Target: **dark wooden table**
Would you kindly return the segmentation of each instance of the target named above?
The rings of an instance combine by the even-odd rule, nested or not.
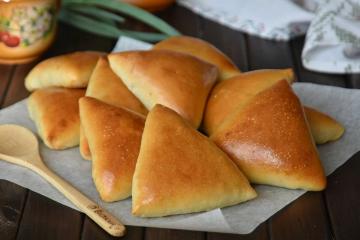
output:
[[[246,235],[238,235],[137,227],[127,226],[128,232],[124,239],[141,240],[189,239],[198,240],[204,239],[217,240],[244,239],[248,240],[311,239],[318,240],[322,239],[353,240],[360,239],[360,154],[357,154],[328,178],[328,188],[323,192],[307,193],[276,214],[257,228],[253,233]],[[300,82],[311,82],[349,88],[360,88],[360,75],[334,75],[314,73],[304,69],[300,60],[301,51],[304,41],[303,37],[295,39],[290,42],[277,42],[267,41],[232,30],[194,14],[188,10],[178,6],[174,6],[159,15],[178,29],[184,34],[199,37],[212,43],[223,51],[244,71],[265,68],[282,68],[291,67],[295,69]],[[0,179],[0,239],[34,239],[38,240],[75,239],[94,239],[113,239],[83,214],[60,204],[29,190],[9,182]],[[108,51],[112,49],[114,41],[89,34],[65,25],[60,24],[58,37],[54,45],[42,58],[46,58],[52,56],[77,50],[97,50]],[[37,62],[24,65],[8,66],[0,66],[0,107],[6,107],[28,96],[23,84],[24,77]],[[239,216],[239,220],[244,220],[247,216]],[[133,28],[142,28],[137,23]]]

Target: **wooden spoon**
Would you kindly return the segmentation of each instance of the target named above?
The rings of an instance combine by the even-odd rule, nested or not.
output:
[[[39,174],[62,193],[77,207],[106,231],[113,236],[123,236],[125,232],[125,227],[118,220],[95,203],[49,169],[43,162],[40,156],[38,148],[38,141],[34,134],[29,130],[23,127],[9,124],[0,125],[0,159],[28,168]]]

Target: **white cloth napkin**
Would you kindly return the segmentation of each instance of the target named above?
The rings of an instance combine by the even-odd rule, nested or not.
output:
[[[307,68],[316,71],[332,73],[360,73],[360,0],[333,0],[319,8],[307,32],[305,45],[302,54],[303,65]]]
[[[224,0],[220,1],[216,0],[177,0],[178,4],[186,7],[198,14],[231,28],[264,38],[275,40],[288,40],[293,37],[305,34],[307,32],[306,42],[302,55],[302,60],[305,67],[311,70],[332,73],[360,73],[360,0],[274,0],[270,1],[264,0]]]

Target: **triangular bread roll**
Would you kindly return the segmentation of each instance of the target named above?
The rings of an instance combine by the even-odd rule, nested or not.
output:
[[[35,123],[39,134],[45,144],[52,149],[63,149],[75,146],[79,144],[79,125],[80,127],[79,113],[78,100],[85,95],[85,89],[76,89],[54,88],[46,88],[44,89],[39,89],[32,93],[28,99],[28,109],[30,117]]]
[[[149,112],[145,107],[140,101],[126,86],[122,81],[111,69],[108,61],[106,57],[101,57],[98,61],[90,78],[86,93],[86,96],[92,97],[97,99],[108,104],[118,107],[124,107],[131,110],[141,114],[145,115]]]
[[[293,71],[290,69],[267,69],[265,70],[257,70],[243,73],[225,81],[218,83],[213,89],[210,94],[204,114],[203,125],[204,131],[210,136],[223,121],[230,114],[234,111],[238,104],[246,101],[263,90],[271,86],[275,83],[285,78],[289,83],[293,82],[295,77]]]
[[[34,67],[27,76],[25,80],[25,86],[28,91],[33,91],[37,89],[49,87],[83,88],[86,88],[88,81],[93,70],[99,57],[105,54],[100,52],[85,51],[83,52],[76,52],[68,54],[58,56],[47,59],[41,62]]]
[[[246,103],[241,106],[227,119],[223,123],[210,138],[231,157],[252,183],[266,184],[293,189],[318,190],[323,190],[326,185],[326,178],[314,143],[309,130],[300,101],[294,93],[288,83],[284,79],[278,83],[260,93]]]
[[[81,123],[86,137],[87,137],[92,156],[92,174],[94,182],[102,200],[109,202],[125,199],[131,195],[131,191],[132,179],[139,151],[145,120],[143,116],[122,108],[118,108],[107,104],[93,98],[87,97],[82,97],[79,102]]]
[[[197,58],[186,54],[163,50],[151,51],[134,51],[110,54],[108,57],[112,70],[122,79],[125,84],[140,100],[149,110],[158,103],[168,107],[176,111],[184,118],[190,122],[193,127],[197,128],[200,124],[208,95],[212,87],[216,80],[218,72],[216,67]]]
[[[84,133],[83,127],[82,126],[80,122],[80,125],[79,148],[80,153],[83,159],[87,160],[91,160],[91,152],[88,143],[88,141]]]
[[[268,69],[266,70],[258,70],[244,73],[220,83],[215,86],[211,92],[205,110],[203,122],[203,129],[210,137],[216,129],[223,121],[234,112],[238,105],[250,99],[258,93],[262,91],[283,79],[287,80],[290,83],[294,82],[295,76],[291,69]],[[312,110],[305,106],[304,108],[312,134],[316,143],[320,144],[338,139],[344,133],[344,128],[336,121],[325,114],[315,110]]]
[[[317,144],[321,144],[339,139],[343,134],[345,130],[343,126],[335,120],[329,116],[325,115],[327,114],[322,113],[315,109],[308,107],[304,107],[306,117],[309,123],[312,135],[314,139]]]
[[[239,74],[240,70],[236,66],[228,57],[213,45],[205,41],[200,39],[187,36],[175,36],[162,41],[154,45],[153,49],[165,49],[185,53],[195,56],[218,67],[219,71],[219,75],[220,81],[234,76]]]
[[[118,107],[124,107],[131,110],[141,114],[146,115],[148,111],[145,107],[135,95],[131,92],[127,88],[119,77],[111,70],[110,66],[106,57],[101,57],[98,61],[96,65],[90,78],[86,93],[86,96],[92,97],[109,104]],[[82,129],[80,132],[80,152],[84,159],[91,160],[91,154],[87,142],[86,137],[82,133]]]
[[[205,136],[194,129],[174,111],[161,105],[156,105],[150,112],[146,120],[140,151],[133,180],[133,207],[132,211],[134,215],[144,217],[154,217],[203,211],[233,205],[256,197],[256,193],[250,185],[248,181],[234,163],[213,143]]]

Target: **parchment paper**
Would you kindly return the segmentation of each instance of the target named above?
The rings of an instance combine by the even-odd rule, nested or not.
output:
[[[247,234],[252,231],[261,223],[304,193],[302,190],[289,190],[281,188],[260,185],[255,187],[258,197],[254,200],[235,206],[202,213],[147,219],[138,218],[131,215],[131,199],[112,203],[105,203],[100,200],[91,178],[91,162],[82,159],[77,148],[61,151],[48,150],[44,145],[40,143],[40,149],[44,162],[54,171],[100,205],[107,209],[127,225],[144,226],[205,231]],[[306,83],[294,83],[294,89],[304,104],[314,107],[334,117],[344,125],[346,129],[344,136],[338,141],[319,146],[320,155],[327,175],[343,164],[354,154],[360,150],[360,90],[346,89]],[[5,179],[30,189],[72,208],[76,208],[56,190],[40,177],[26,169],[0,160],[0,179]],[[26,107],[26,99],[0,111],[0,124],[11,123],[22,125],[36,132],[33,122],[29,119]]]

